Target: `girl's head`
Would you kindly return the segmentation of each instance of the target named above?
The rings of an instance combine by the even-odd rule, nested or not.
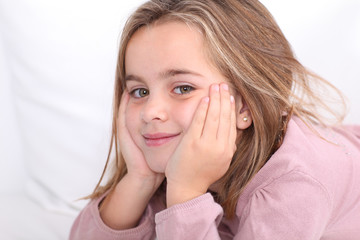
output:
[[[282,112],[287,112],[289,108],[288,99],[291,91],[293,69],[297,67],[297,62],[294,58],[286,40],[268,12],[258,1],[202,1],[150,1],[141,6],[129,19],[124,29],[121,41],[118,61],[115,112],[118,108],[121,94],[124,89],[132,91],[138,87],[151,91],[147,85],[157,79],[155,86],[159,88],[165,81],[159,81],[160,73],[170,70],[180,71],[187,70],[197,73],[203,77],[201,86],[195,86],[200,80],[199,76],[179,74],[171,79],[178,85],[182,82],[196,88],[197,101],[193,101],[190,107],[178,106],[181,121],[186,119],[186,124],[180,129],[169,129],[166,133],[177,134],[186,128],[189,123],[200,98],[206,94],[211,83],[225,81],[229,83],[238,100],[238,114],[247,114],[242,103],[246,103],[251,112],[248,117],[248,124],[253,118],[254,124],[247,130],[245,135],[252,139],[255,148],[265,145],[263,156],[268,156],[271,151],[282,128]],[[136,125],[135,114],[140,115],[134,109],[140,105],[137,98],[130,109],[129,120],[129,127]],[[136,129],[144,134],[158,132],[159,129]],[[165,104],[149,103],[162,108]],[[193,40],[186,38],[186,33],[190,33]],[[194,49],[199,56],[193,57]],[[159,152],[155,157],[165,156]],[[189,98],[190,93],[181,97]],[[140,85],[141,81],[150,81]],[[248,138],[246,145],[251,144]],[[188,79],[196,79],[187,83]],[[207,72],[203,74],[205,67]]]
[[[209,61],[205,52],[203,36],[197,29],[178,21],[168,21],[164,23],[160,22],[138,29],[132,36],[127,46],[125,56],[125,91],[130,92],[130,97],[125,115],[127,127],[132,138],[143,153],[150,168],[156,172],[164,173],[168,161],[192,122],[192,119],[201,99],[209,94],[210,85],[228,81]],[[248,122],[239,121],[239,130],[251,125],[250,111],[244,109],[239,115],[248,116]],[[243,106],[239,98],[239,107]]]
[[[237,116],[240,121],[243,113],[248,116],[247,124],[243,125],[238,120],[238,129],[237,150],[228,171],[219,183],[221,190],[218,194],[218,200],[223,206],[229,217],[234,210],[237,197],[245,185],[264,164],[281,143],[288,119],[294,113],[306,119],[318,119],[312,112],[315,103],[323,104],[310,87],[308,76],[314,76],[305,70],[295,58],[286,39],[268,11],[258,0],[153,0],[145,3],[134,12],[125,25],[121,39],[116,76],[113,125],[113,141],[115,141],[117,172],[105,188],[110,188],[116,184],[126,172],[126,168],[117,148],[117,117],[122,93],[125,89],[133,94],[128,106],[127,123],[136,141],[136,133],[151,134],[165,133],[175,137],[183,132],[189,124],[200,98],[208,94],[208,87],[213,83],[228,82],[237,101]],[[155,119],[159,122],[170,118],[174,119],[161,129],[157,123],[140,128],[139,115],[144,123]],[[149,157],[158,158],[168,155],[174,150],[174,146],[157,152],[147,152]],[[160,162],[149,167],[161,172],[167,160],[165,156]],[[148,101],[144,102],[141,97],[149,94]]]

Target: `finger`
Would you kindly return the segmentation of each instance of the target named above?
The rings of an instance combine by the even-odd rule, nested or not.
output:
[[[200,102],[198,107],[195,113],[191,124],[188,130],[188,132],[192,134],[193,137],[199,138],[201,137],[208,108],[209,102],[209,97],[204,97]]]
[[[216,139],[217,134],[219,125],[220,113],[220,93],[219,84],[215,84],[210,87],[210,101],[209,106],[206,117],[202,136],[206,139]]]
[[[220,115],[219,126],[217,134],[217,139],[226,142],[228,141],[230,133],[231,115],[232,104],[230,100],[230,96],[229,89],[228,85],[226,83],[222,83],[221,85],[220,83],[220,107],[221,105],[220,111]]]
[[[121,97],[121,98],[118,115],[118,120],[117,125],[118,123],[118,130],[117,128],[119,143],[121,152],[124,157],[125,161],[128,158],[125,156],[129,156],[129,147],[127,147],[132,140],[126,125],[126,111],[130,97],[127,91],[124,91]]]
[[[234,153],[236,149],[237,127],[236,126],[236,114],[235,101],[233,96],[230,96],[231,105],[231,109],[230,126],[229,142],[229,146],[234,146]]]
[[[124,91],[121,98],[119,109],[118,115],[119,131],[121,128],[125,128],[125,115],[127,106],[129,99],[129,93],[128,95],[127,91]]]

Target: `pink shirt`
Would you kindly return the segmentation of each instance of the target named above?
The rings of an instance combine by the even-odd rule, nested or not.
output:
[[[295,117],[289,123],[287,131],[283,144],[249,183],[238,200],[236,211],[236,217],[231,220],[223,218],[223,211],[220,205],[215,202],[212,196],[208,193],[187,202],[173,206],[167,209],[155,196],[149,204],[138,226],[132,229],[120,231],[111,229],[104,224],[99,215],[98,205],[102,198],[90,202],[83,210],[74,223],[70,235],[70,239],[152,239],[156,237],[160,240],[166,239],[179,240],[189,239],[193,240],[200,239],[230,239],[293,240],[297,239],[306,240],[310,239],[333,240],[360,240],[360,126],[344,127],[340,129],[317,129],[327,141],[320,138],[307,128],[303,122]]]

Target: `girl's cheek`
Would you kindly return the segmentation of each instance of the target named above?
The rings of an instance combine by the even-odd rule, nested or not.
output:
[[[140,120],[140,111],[136,106],[136,105],[129,103],[129,104],[126,110],[125,114],[126,114],[125,118],[126,124],[128,127],[133,125],[139,118]]]
[[[178,110],[179,109],[183,109],[179,112],[181,113],[178,117],[178,119],[182,119],[184,127],[187,130],[190,126],[192,122],[192,120],[194,116],[198,106],[200,102],[201,97],[200,99],[195,99],[190,102],[187,103],[182,106],[179,106]]]

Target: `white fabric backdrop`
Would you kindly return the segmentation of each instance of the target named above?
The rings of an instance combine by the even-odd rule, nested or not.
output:
[[[350,110],[345,122],[348,123],[360,123],[360,58],[360,0],[304,0],[300,1],[290,0],[262,1],[274,16],[287,38],[293,47],[294,51],[298,58],[304,65],[329,81],[339,88],[345,95],[348,99]]]
[[[12,216],[0,215],[0,239],[50,239],[43,229],[37,233],[24,231],[22,236],[31,237],[2,237],[5,222],[11,227],[6,232],[17,231],[17,225],[28,224],[31,220],[22,216],[32,216],[36,211],[45,213],[24,229],[40,229],[45,219],[54,219],[48,214],[60,214],[69,218],[58,220],[68,229],[73,219],[86,202],[74,200],[91,192],[102,171],[107,152],[110,131],[111,105],[117,46],[121,28],[129,13],[142,1],[94,0],[87,1],[83,0],[0,0],[0,205],[7,207],[5,213]],[[303,64],[329,80],[343,91],[349,100],[351,108],[346,123],[360,123],[360,93],[360,0],[305,0],[299,1],[277,0],[263,2],[273,14],[291,44],[297,56]],[[67,233],[55,235],[61,240]],[[25,198],[30,198],[32,202],[21,202]],[[13,200],[17,193],[20,199]],[[56,224],[47,230],[54,230]],[[16,221],[22,217],[25,221]]]

